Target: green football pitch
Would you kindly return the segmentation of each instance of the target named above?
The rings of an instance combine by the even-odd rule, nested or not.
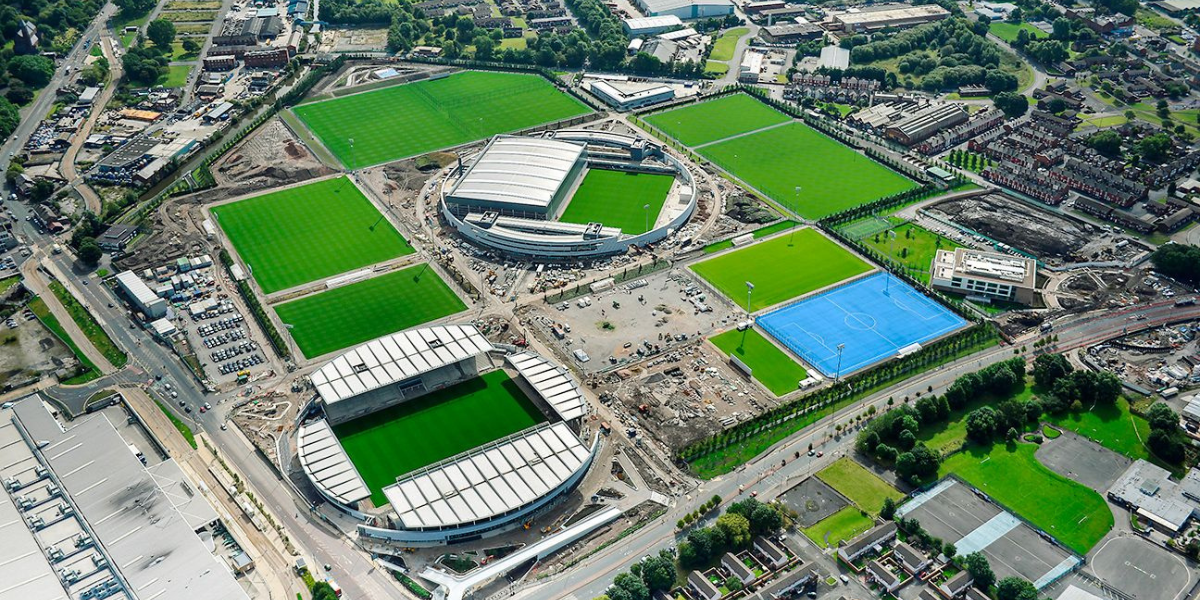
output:
[[[914,182],[800,122],[790,124],[706,146],[696,151],[717,165],[782,205],[809,219],[816,219],[917,187]]]
[[[606,226],[620,228],[625,235],[636,235],[648,231],[647,224],[652,227],[666,199],[674,180],[674,176],[596,169],[588,171],[559,220],[563,222],[581,224],[599,222]]]
[[[372,494],[372,501],[377,507],[388,503],[381,490],[402,475],[523,430],[547,420],[504,372],[498,370],[427,395],[336,426],[334,432]]]
[[[696,146],[789,121],[790,117],[745,94],[738,93],[647,116],[646,121],[687,146]]]
[[[311,358],[368,341],[465,310],[466,306],[433,270],[422,264],[340,287],[275,306],[276,312],[305,356]]]
[[[782,350],[773,344],[755,329],[750,328],[743,331],[731,330],[711,338],[711,342],[728,355],[736,356],[752,370],[752,376],[778,397],[798,389],[798,383],[808,377],[806,370]]]
[[[413,248],[347,178],[339,177],[258,196],[211,209],[215,218],[265,293],[271,293],[415,252]]]
[[[358,168],[437,150],[485,138],[495,134],[516,131],[588,113],[590,109],[540,76],[497,72],[465,71],[442,78],[395,86],[330,100],[299,105],[292,110],[333,154],[347,167]]]
[[[871,266],[813,229],[805,228],[711,258],[690,267],[699,275],[741,307],[745,308],[748,281],[754,285],[751,297],[751,311],[757,311],[869,271]]]

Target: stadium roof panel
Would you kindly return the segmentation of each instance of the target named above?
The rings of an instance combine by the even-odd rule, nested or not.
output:
[[[422,529],[452,527],[489,519],[529,504],[561,485],[587,463],[589,450],[564,422],[537,426],[478,448],[469,453],[416,471],[383,490],[403,526],[410,529]]]
[[[300,462],[308,472],[313,483],[328,495],[343,504],[350,504],[370,497],[370,492],[365,483],[333,433],[330,426],[326,420],[322,419],[301,425],[298,432],[298,454]]]
[[[328,404],[351,398],[369,391],[390,385],[493,350],[492,344],[471,325],[450,325],[431,327],[397,333],[358,346],[333,359],[312,374],[311,379],[322,399]]]
[[[580,387],[564,368],[549,361],[543,357],[529,352],[507,356],[507,360],[565,422],[584,416],[587,411],[587,402]]]
[[[496,202],[538,207],[548,207],[574,167],[586,150],[582,144],[543,138],[508,136],[496,136],[488,145],[455,186],[450,196],[456,199]]]

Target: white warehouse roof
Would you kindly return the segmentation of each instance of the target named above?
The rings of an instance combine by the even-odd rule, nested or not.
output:
[[[507,356],[508,362],[532,385],[535,390],[555,411],[565,422],[584,416],[587,411],[587,403],[579,386],[562,366],[552,363],[543,357],[530,353],[523,353]]]
[[[627,30],[634,31],[640,31],[658,29],[665,29],[682,26],[683,22],[678,16],[672,15],[665,15],[663,16],[641,17],[625,19],[624,24]]]
[[[696,5],[726,7],[732,7],[733,4],[731,0],[642,0],[642,4],[648,12],[655,13],[666,12]]]
[[[587,464],[589,450],[564,422],[534,427],[476,449],[467,454],[416,471],[382,490],[404,527],[410,529],[454,527],[486,520],[530,504],[557,488]]]
[[[459,181],[450,195],[458,200],[476,200],[544,208],[550,205],[575,165],[585,151],[584,145],[551,139],[513,136],[496,136],[488,145]]]
[[[315,485],[328,495],[342,504],[347,505],[370,497],[370,493],[364,481],[353,465],[325,419],[321,419],[300,426],[298,433],[298,457],[303,467]]]
[[[329,404],[375,390],[493,350],[493,345],[472,325],[449,325],[431,327],[397,333],[362,344],[333,359],[312,374],[311,380],[325,403]]]
[[[116,278],[119,284],[143,306],[148,305],[158,300],[158,296],[145,284],[145,282],[132,271],[125,271],[117,274]]]

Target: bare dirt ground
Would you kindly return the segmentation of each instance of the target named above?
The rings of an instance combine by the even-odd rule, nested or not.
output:
[[[77,361],[71,351],[35,319],[25,319],[20,312],[12,316],[15,329],[0,323],[0,388],[9,389],[21,386],[40,378],[41,374],[51,373]]]
[[[309,179],[332,173],[329,169],[323,166],[303,144],[299,142],[278,118],[274,118],[215,164],[212,172],[219,186],[237,186],[239,194]]]

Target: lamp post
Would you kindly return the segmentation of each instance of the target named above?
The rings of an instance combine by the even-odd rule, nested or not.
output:
[[[348,138],[348,141],[350,153],[350,173],[353,174],[354,170],[354,138]]]
[[[751,314],[751,294],[754,288],[754,284],[750,281],[746,281],[747,291],[747,302],[746,307],[747,313],[747,317],[750,318]]]
[[[645,227],[644,232],[649,231],[648,220],[648,211],[650,206],[648,203],[644,205],[644,215]]]
[[[794,190],[795,194],[795,199],[792,211],[793,215],[791,216],[798,218],[799,195],[801,190],[801,186],[795,186]],[[789,247],[791,244],[798,221],[794,220],[789,236]]]
[[[891,255],[893,260],[895,260],[894,246],[894,242],[896,238],[896,231],[892,229],[887,231],[887,235],[889,239],[889,252]],[[885,273],[885,295],[890,291],[890,275]]]
[[[843,352],[845,345],[844,343],[839,343],[836,348],[837,352],[838,359],[837,366],[835,373],[835,384],[840,381],[840,372]]]

